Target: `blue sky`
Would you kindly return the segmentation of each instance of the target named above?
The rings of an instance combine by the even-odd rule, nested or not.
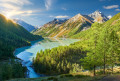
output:
[[[78,13],[87,15],[97,10],[101,11],[103,13],[107,16],[111,15],[112,16],[120,12],[120,0],[0,0],[0,13],[5,15],[6,17],[14,19],[14,18],[18,18],[23,20],[30,24],[34,25],[35,26],[39,26],[44,24],[54,19],[54,18],[58,18],[62,19],[63,18],[67,18],[67,19],[72,17]]]

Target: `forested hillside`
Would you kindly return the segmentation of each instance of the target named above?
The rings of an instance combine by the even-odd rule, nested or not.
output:
[[[120,33],[119,35],[120,29],[120,13],[118,13],[118,14],[108,21],[102,24],[98,23],[94,23],[91,28],[85,31],[83,31],[71,37],[74,38],[79,38],[82,40],[71,45],[67,47],[62,47],[54,48],[50,50],[47,50],[39,52],[38,53],[36,58],[34,58],[34,66],[36,71],[39,72],[46,72],[50,74],[51,73],[58,73],[62,74],[63,73],[80,72],[85,69],[86,70],[92,70],[95,76],[96,74],[96,68],[99,67],[103,69],[102,72],[103,74],[110,73],[114,73],[114,66],[119,64],[120,54],[119,55],[120,49],[120,39],[119,41]],[[107,69],[111,69],[110,70],[106,72]],[[82,65],[82,69],[81,67]],[[42,66],[44,67],[41,67]],[[48,67],[50,68],[47,68]]]
[[[30,33],[25,29],[21,26],[15,23],[11,20],[8,19],[4,16],[0,14],[0,81],[9,80],[7,79],[16,78],[24,78],[26,75],[26,67],[23,67],[20,60],[14,58],[14,53],[13,53],[17,47],[18,48],[24,46],[30,45],[30,41],[36,40],[38,39],[42,39],[42,37],[33,35]]]
[[[7,59],[7,57],[13,57],[13,52],[15,49],[16,48],[23,46],[30,45],[30,41],[31,41],[42,38],[43,37],[33,35],[26,30],[21,26],[8,19],[4,18],[6,17],[0,14],[0,59]]]

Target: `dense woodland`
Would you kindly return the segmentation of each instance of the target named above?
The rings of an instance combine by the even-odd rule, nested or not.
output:
[[[8,80],[14,78],[24,78],[26,75],[27,68],[22,66],[22,65],[19,61],[21,60],[17,60],[11,59],[8,61],[0,62],[0,81]]]
[[[26,77],[24,76],[25,70],[23,66],[22,68],[22,65],[18,62],[17,61],[13,62],[12,60],[12,62],[9,60],[13,59],[14,60],[15,58],[13,52],[14,54],[15,49],[21,47],[21,46],[25,46],[30,45],[30,41],[33,41],[38,39],[42,39],[42,37],[38,36],[36,36],[30,33],[21,26],[15,23],[11,20],[6,19],[3,15],[0,14],[0,81],[8,79],[15,78]]]
[[[51,74],[58,74],[77,72],[79,69],[76,68],[81,67],[79,64],[81,64],[79,60],[84,57],[86,52],[82,51],[81,50],[78,46],[64,46],[66,47],[61,46],[60,47],[54,48],[50,50],[50,49],[45,50],[44,53],[41,49],[40,53],[38,52],[36,57],[37,58],[33,59],[33,64],[36,71],[36,72],[40,73]]]
[[[120,39],[119,41],[120,33],[119,35],[120,29],[120,13],[119,13],[113,17],[113,18],[102,24],[98,23],[96,23],[92,24],[91,28],[85,31],[83,31],[71,37],[74,38],[79,38],[82,40],[70,45],[71,46],[60,47],[54,48],[50,50],[50,49],[43,51],[38,52],[36,58],[33,59],[33,65],[37,73],[46,73],[50,74],[54,73],[59,74],[75,72],[79,72],[82,70],[88,70],[93,71],[94,75],[96,75],[96,68],[100,68],[103,69],[102,72],[104,74],[106,73],[106,69],[110,68],[112,73],[114,72],[114,68],[112,68],[120,63]]]

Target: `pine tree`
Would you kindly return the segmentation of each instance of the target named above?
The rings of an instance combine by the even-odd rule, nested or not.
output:
[[[100,65],[99,57],[97,52],[98,52],[97,46],[98,42],[98,35],[99,35],[97,31],[95,31],[94,34],[93,38],[90,40],[93,41],[89,43],[89,45],[90,47],[91,45],[90,50],[87,54],[87,55],[88,56],[83,59],[80,60],[83,61],[83,67],[86,69],[92,70],[93,68],[94,76],[96,75],[96,67]]]
[[[111,66],[112,72],[113,74],[113,68],[115,64],[119,62],[119,56],[120,56],[119,52],[120,52],[119,48],[120,46],[119,47],[120,44],[118,36],[114,30],[113,30],[110,35],[109,42],[109,47],[111,48],[108,49],[109,59],[110,60],[108,60]]]
[[[104,27],[100,34],[100,36],[98,42],[99,42],[98,45],[98,54],[99,58],[101,61],[103,68],[103,72],[104,74],[107,72],[105,72],[107,61],[108,54],[109,44],[109,40],[108,40],[110,35],[109,30],[109,28],[108,30],[105,26],[105,29]]]

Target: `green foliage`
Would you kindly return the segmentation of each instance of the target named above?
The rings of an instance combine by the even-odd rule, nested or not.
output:
[[[80,78],[87,77],[91,77],[87,75],[76,75],[74,77]]]
[[[59,80],[55,77],[50,77],[46,80],[58,81]]]
[[[71,77],[75,77],[71,74],[64,74],[60,75],[60,78]]]
[[[88,44],[92,43],[96,45],[90,45],[89,50],[88,54],[87,52],[87,57],[83,58],[85,59],[81,59],[83,62],[83,66],[86,66],[83,68],[88,69],[93,69],[94,67],[94,74],[95,72],[95,68],[97,67],[104,66],[104,75],[105,73],[106,66],[112,66],[112,73],[113,71],[113,66],[118,63],[119,63],[119,58],[120,60],[119,55],[120,50],[119,52],[120,45],[119,47],[120,44],[118,36],[116,33],[116,31],[110,29],[110,28],[105,27],[100,30],[102,31],[98,31],[96,32],[97,34],[99,36],[94,37],[97,39],[93,39],[92,38],[92,37],[96,35],[95,33],[93,36],[88,40],[91,40],[92,39],[92,40],[93,41]],[[96,41],[96,42],[92,42],[94,41]],[[93,31],[95,32],[95,30]]]
[[[9,80],[7,79],[16,78],[24,78],[26,74],[25,75],[26,69],[26,68],[22,66],[22,65],[19,61],[15,60],[11,60],[7,62],[1,62],[0,67],[0,81]]]
[[[88,29],[84,31],[80,31],[82,32],[76,34],[76,35],[71,36],[71,38],[78,38],[83,40],[87,40],[92,38],[90,37],[95,35],[93,34],[97,31],[101,31],[102,27],[103,24],[97,23],[98,22],[94,23],[93,23],[91,27],[91,28]]]

